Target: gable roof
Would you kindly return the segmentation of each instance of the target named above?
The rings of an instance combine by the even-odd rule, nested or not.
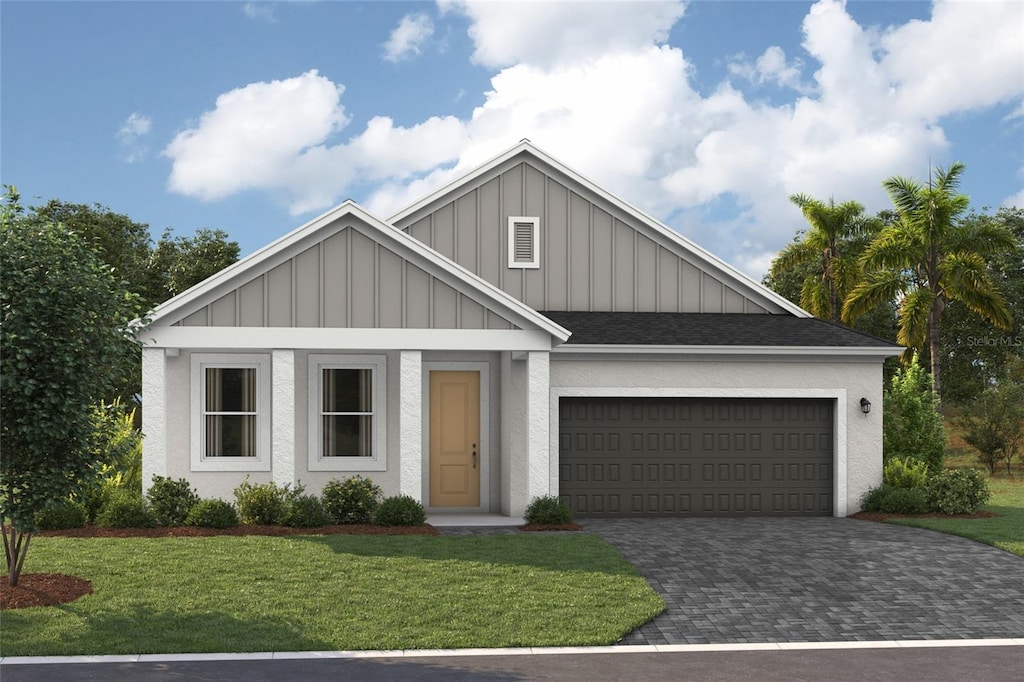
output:
[[[525,327],[542,329],[563,343],[570,333],[556,323],[406,234],[372,215],[353,201],[348,200],[341,204],[156,307],[150,314],[150,327],[173,324],[216,300],[226,292],[236,288],[324,236],[338,220],[348,217],[354,218],[367,228],[372,238],[404,257],[414,259],[433,275],[443,277],[486,308]]]
[[[731,313],[624,313],[543,311],[544,315],[573,332],[566,345],[688,346],[804,347],[809,348],[873,348],[895,355],[902,351],[902,347],[883,339],[816,318],[802,318],[786,315],[751,315]]]
[[[786,312],[800,318],[809,318],[814,316],[712,254],[681,234],[633,206],[623,201],[576,171],[524,139],[516,145],[393,215],[387,222],[406,230],[414,218],[431,209],[432,205],[450,201],[465,187],[472,185],[478,180],[521,156],[547,166],[582,187],[627,216],[637,225],[668,242],[688,256],[704,263],[756,297],[767,301]]]

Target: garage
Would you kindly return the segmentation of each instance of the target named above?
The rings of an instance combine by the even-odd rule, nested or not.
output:
[[[826,399],[696,398],[624,398],[564,397],[559,400],[559,496],[570,505],[575,517],[735,516],[828,516],[833,514],[834,401]]]

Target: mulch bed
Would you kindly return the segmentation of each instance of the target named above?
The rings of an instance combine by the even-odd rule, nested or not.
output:
[[[16,609],[39,606],[53,606],[71,602],[82,596],[93,593],[91,582],[81,578],[60,574],[43,573],[39,574],[28,574],[22,573],[16,587],[10,587],[6,574],[0,583],[0,609]]]
[[[897,514],[874,512],[859,512],[850,516],[850,518],[861,520],[880,522],[884,522],[890,519],[912,518],[969,519],[991,518],[999,515],[989,511],[979,511],[972,514],[957,514],[951,515],[938,513],[918,514]]]
[[[523,531],[537,532],[548,531],[581,531],[583,527],[576,523],[569,523],[567,524],[528,524],[518,527]]]

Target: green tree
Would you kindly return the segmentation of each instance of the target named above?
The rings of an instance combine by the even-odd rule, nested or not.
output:
[[[790,201],[799,207],[809,226],[800,239],[794,241],[779,253],[772,265],[772,269],[792,270],[802,265],[810,265],[801,283],[799,305],[817,317],[835,322],[840,322],[842,302],[860,279],[859,257],[866,247],[877,223],[863,215],[863,206],[852,200],[837,205],[831,198],[827,203],[803,194],[790,195]]]
[[[93,434],[93,407],[118,380],[118,373],[125,367],[126,339],[133,337],[128,323],[140,313],[138,296],[125,290],[97,254],[75,233],[60,224],[25,215],[15,188],[6,189],[0,217],[0,343],[4,352],[0,368],[0,452],[0,517],[11,522],[2,529],[9,584],[17,584],[35,527],[36,514],[48,506],[62,502],[96,473]]]
[[[968,197],[957,192],[964,164],[954,162],[948,170],[936,169],[934,180],[925,185],[904,177],[893,177],[883,183],[898,216],[894,224],[881,230],[868,247],[862,259],[866,276],[854,289],[843,306],[844,320],[854,320],[884,301],[899,301],[898,342],[919,352],[927,348],[935,390],[941,393],[940,366],[940,333],[942,314],[947,302],[955,299],[1001,328],[1008,329],[1012,321],[1003,298],[988,273],[984,256],[1014,247],[1013,236],[1004,229],[991,223],[959,221],[969,205]]]
[[[192,237],[173,236],[172,228],[166,228],[150,256],[150,269],[157,281],[151,286],[160,293],[159,301],[163,301],[182,292],[213,275],[238,260],[240,248],[237,242],[231,241],[225,231],[217,229],[199,228]]]
[[[993,223],[1004,228],[1012,234],[1016,242],[1014,248],[988,255],[986,261],[990,276],[1006,302],[1013,319],[1013,328],[1009,331],[1000,330],[988,320],[973,312],[960,301],[951,301],[943,312],[941,339],[943,353],[940,359],[944,383],[942,397],[944,404],[967,404],[989,387],[1005,379],[1012,362],[1024,360],[1024,209],[1003,207],[993,215],[973,214],[965,218],[965,222]]]
[[[926,463],[932,474],[942,469],[946,441],[943,420],[938,411],[939,402],[937,393],[933,389],[931,379],[918,362],[918,356],[914,354],[907,368],[898,370],[892,380],[890,389],[884,392],[883,458],[886,463],[895,458],[909,458]]]

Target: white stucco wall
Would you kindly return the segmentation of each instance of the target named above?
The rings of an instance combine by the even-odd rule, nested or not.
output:
[[[788,358],[783,360],[731,358],[721,359],[637,356],[600,359],[555,354],[551,363],[551,449],[550,486],[553,494],[557,492],[558,478],[557,412],[559,397],[575,396],[782,397],[825,397],[836,399],[836,453],[835,508],[837,516],[853,513],[859,509],[859,501],[864,492],[881,481],[882,463],[882,359],[852,358],[848,360],[809,358]],[[865,396],[875,407],[867,416],[861,412],[859,402]],[[845,458],[845,466],[838,465]]]

